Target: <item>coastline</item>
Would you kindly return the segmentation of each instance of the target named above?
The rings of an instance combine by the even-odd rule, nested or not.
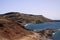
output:
[[[54,36],[53,32],[54,34],[56,30],[54,29],[45,29],[47,30],[42,30],[37,32],[35,31],[37,33],[40,35],[41,35],[41,39],[44,40],[53,40],[53,34]]]

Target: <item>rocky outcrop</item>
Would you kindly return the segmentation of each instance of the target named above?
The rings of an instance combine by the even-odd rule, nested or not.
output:
[[[52,37],[53,33],[57,30],[55,29],[46,29],[44,30],[38,31],[37,33],[41,35],[42,38],[46,37],[44,38],[48,39],[52,39]]]
[[[2,15],[0,15],[6,18],[9,18],[22,24],[23,25],[27,23],[38,23],[47,22],[51,22],[52,20],[45,17],[41,15],[35,15],[27,14],[16,12],[8,12],[10,13],[6,13]]]
[[[11,12],[9,13],[4,14],[2,15],[1,13],[0,18],[0,40],[43,40],[43,38],[47,38],[52,36],[53,30],[51,29],[43,30],[38,32],[34,32],[30,31],[25,28],[23,28],[25,27],[21,25],[28,23],[38,23],[47,22],[51,22],[52,20],[46,18],[41,15],[34,15],[24,14],[16,12]]]
[[[4,18],[0,16],[0,40],[41,40],[40,36],[36,33],[26,30],[22,25],[17,22],[14,21],[10,19]]]

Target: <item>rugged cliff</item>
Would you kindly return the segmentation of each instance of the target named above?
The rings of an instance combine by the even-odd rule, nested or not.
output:
[[[35,15],[27,14],[16,12],[8,12],[10,13],[6,13],[2,15],[0,15],[6,18],[9,18],[15,21],[17,21],[21,23],[23,25],[27,23],[38,23],[47,22],[51,22],[52,20],[45,17],[41,15]]]
[[[52,32],[53,30],[52,31],[48,29],[48,30],[43,30],[39,32],[33,32],[26,29],[25,29],[24,26],[21,25],[22,23],[21,24],[18,22],[17,21],[21,20],[19,19],[20,16],[19,17],[18,16],[16,16],[17,14],[14,13],[16,17],[15,17],[11,14],[10,16],[9,14],[0,15],[0,40],[43,40],[43,38],[46,38],[48,40],[47,36],[48,37],[52,35]],[[17,20],[16,17],[18,18]],[[10,17],[12,17],[11,19]],[[49,22],[47,21],[47,22]],[[9,16],[8,15],[9,15]],[[12,16],[11,15],[12,15]],[[14,18],[15,18],[15,19]],[[22,21],[23,22],[23,21]]]
[[[0,40],[40,40],[40,36],[36,33],[34,33],[25,29],[24,27],[17,22],[14,21],[6,18],[0,17]]]

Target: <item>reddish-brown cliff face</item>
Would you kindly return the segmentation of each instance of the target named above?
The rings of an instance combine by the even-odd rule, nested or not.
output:
[[[0,17],[0,39],[2,36],[2,39],[1,40],[3,39],[4,40],[3,38],[4,38],[12,40],[18,38],[22,38],[24,36],[28,35],[32,35],[33,33],[29,31],[24,29],[22,25],[21,25],[17,22],[15,22],[9,19]]]
[[[24,24],[29,23],[36,23],[40,22],[38,23],[43,22],[51,22],[51,20],[43,17],[40,15],[41,16],[34,15],[30,15],[22,14],[14,12],[13,12],[9,14],[0,15],[0,40],[41,40],[41,35],[40,35],[37,33],[29,31],[24,28],[25,27],[21,25],[23,24],[26,23]],[[40,33],[41,33],[41,32],[40,31]]]

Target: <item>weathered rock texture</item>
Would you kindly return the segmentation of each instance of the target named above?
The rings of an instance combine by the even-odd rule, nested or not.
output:
[[[36,33],[31,32],[27,30],[20,24],[19,23],[12,20],[6,18],[0,17],[0,40],[40,40],[40,36]]]
[[[17,21],[21,23],[23,25],[27,23],[38,23],[47,22],[51,22],[52,20],[45,17],[41,15],[35,15],[27,14],[16,12],[8,12],[10,13],[6,13],[2,15],[0,15],[6,18],[9,18],[15,21]]]
[[[43,38],[46,38],[52,35],[52,30],[48,29],[50,30],[43,30],[39,32],[32,32],[28,30],[25,28],[23,27],[25,26],[21,26],[27,23],[40,23],[45,22],[49,22],[53,21],[49,19],[44,17],[41,15],[33,15],[29,14],[31,15],[27,14],[24,14],[16,12],[10,12],[2,15],[0,15],[0,40],[43,40]]]
[[[39,31],[36,33],[38,33],[43,37],[48,38],[52,38],[52,36],[56,29],[46,29],[44,30]]]

